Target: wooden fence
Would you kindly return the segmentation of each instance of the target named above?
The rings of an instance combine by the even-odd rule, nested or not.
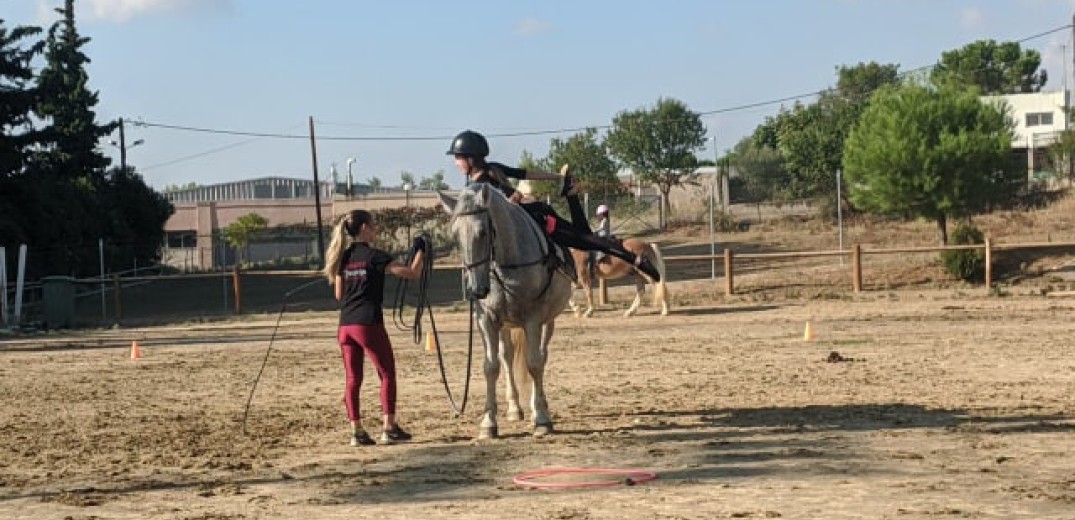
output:
[[[867,255],[901,254],[969,250],[984,250],[984,286],[987,292],[991,291],[993,284],[993,255],[994,251],[1049,248],[1075,248],[1075,242],[1043,242],[1012,244],[994,244],[990,239],[986,239],[984,244],[866,249],[857,244],[846,250],[758,253],[736,254],[729,249],[723,249],[723,255],[685,255],[664,257],[664,262],[708,261],[723,260],[724,272],[724,293],[729,296],[735,294],[735,271],[734,266],[736,260],[759,260],[792,259],[823,257],[850,257],[851,280],[853,292],[858,293],[862,291],[862,256]],[[599,284],[599,303],[606,304],[608,300],[608,289],[606,281],[602,279]]]
[[[100,323],[117,322],[128,317],[138,320],[151,320],[158,316],[193,316],[209,314],[240,314],[251,311],[259,312],[278,307],[281,294],[301,282],[315,281],[319,275],[314,271],[235,271],[229,272],[156,276],[118,276],[73,280],[77,285],[93,287],[93,295],[100,295],[100,306],[89,309],[79,308],[80,323],[94,323],[100,315]],[[758,253],[737,253],[725,248],[722,254],[669,256],[664,258],[666,263],[678,262],[723,261],[723,282],[725,295],[736,294],[735,275],[737,262],[837,257],[850,258],[851,290],[856,293],[863,291],[863,257],[869,255],[884,255],[966,250],[983,250],[985,262],[984,286],[988,293],[993,287],[994,252],[1050,248],[1075,248],[1075,242],[1051,242],[996,244],[987,239],[984,244],[971,245],[886,248],[866,248],[856,245],[844,250]],[[431,302],[442,304],[460,301],[463,296],[458,274],[462,266],[454,263],[442,263],[435,266],[434,276],[438,279],[429,286],[436,288],[437,293]],[[317,286],[297,305],[309,309],[334,308],[326,287]],[[608,303],[608,284],[602,279],[599,285],[599,303]],[[81,298],[82,304],[97,302],[98,298]],[[110,312],[106,312],[105,298],[107,293],[111,293],[107,299]],[[216,296],[212,296],[212,284],[216,284]]]

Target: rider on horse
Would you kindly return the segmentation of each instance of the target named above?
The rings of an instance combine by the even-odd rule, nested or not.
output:
[[[489,152],[488,141],[479,133],[468,130],[458,134],[453,140],[447,154],[454,156],[456,166],[470,181],[487,183],[495,187],[511,200],[517,203],[535,219],[549,237],[558,245],[588,251],[600,251],[617,257],[635,266],[654,281],[660,281],[660,272],[644,257],[627,251],[607,238],[595,235],[589,225],[566,165],[561,171],[563,185],[560,194],[567,199],[572,216],[572,222],[568,222],[557,214],[550,205],[537,201],[523,201],[523,195],[515,190],[508,179],[513,178],[520,180],[561,180],[559,175],[516,168],[495,162],[486,162]]]

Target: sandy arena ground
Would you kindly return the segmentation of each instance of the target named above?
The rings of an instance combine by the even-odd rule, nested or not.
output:
[[[406,334],[389,326],[400,362],[400,421],[417,436],[411,444],[352,448],[342,403],[343,376],[330,313],[286,314],[252,403],[244,435],[241,420],[249,390],[265,354],[275,315],[216,324],[0,339],[0,519],[347,519],[364,518],[543,519],[888,518],[1075,519],[1075,342],[1071,322],[1075,300],[1024,295],[1001,297],[950,290],[932,292],[876,292],[855,296],[763,302],[711,302],[676,308],[664,319],[649,307],[630,320],[607,308],[586,322],[564,314],[552,346],[546,386],[558,434],[535,440],[525,424],[503,421],[499,441],[474,442],[485,390],[477,362],[466,416],[452,418],[435,360]],[[589,489],[527,490],[512,483],[516,473],[552,467],[609,467],[653,470],[660,478],[646,483]],[[465,313],[437,313],[453,391],[462,388],[467,325]],[[371,427],[378,413],[376,378],[368,365],[362,401]],[[128,359],[130,340],[140,340],[142,360]],[[809,320],[817,339],[804,342],[804,326]]]

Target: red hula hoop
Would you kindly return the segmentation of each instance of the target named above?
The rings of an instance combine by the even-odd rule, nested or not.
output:
[[[657,479],[657,474],[651,471],[628,469],[604,468],[553,468],[555,469],[536,470],[521,473],[514,477],[513,482],[518,485],[530,488],[543,489],[560,489],[598,487],[604,487],[620,485],[633,485]],[[536,482],[532,480],[545,477],[568,474],[585,474],[622,475],[624,479],[612,480],[603,480],[572,482]]]

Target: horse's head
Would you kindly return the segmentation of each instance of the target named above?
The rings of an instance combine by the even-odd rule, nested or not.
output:
[[[440,194],[441,204],[452,214],[451,228],[459,243],[461,259],[466,281],[466,295],[468,299],[484,299],[490,292],[490,272],[493,255],[494,229],[489,209],[489,200],[497,195],[488,184],[479,183],[463,189],[457,200]]]

